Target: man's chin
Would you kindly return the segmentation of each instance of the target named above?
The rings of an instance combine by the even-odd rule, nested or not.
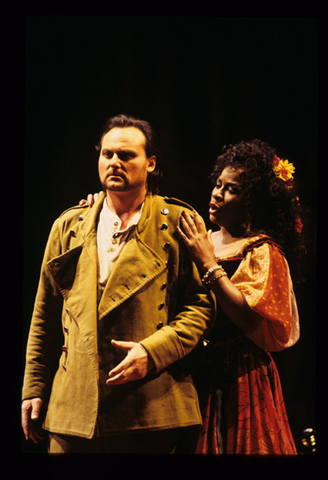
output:
[[[110,191],[127,191],[128,189],[128,187],[121,177],[120,179],[115,180],[111,180],[111,181],[103,185],[104,188]]]

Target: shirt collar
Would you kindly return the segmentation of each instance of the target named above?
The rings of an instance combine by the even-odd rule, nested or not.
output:
[[[127,226],[124,230],[120,230],[121,224],[122,226],[122,221],[115,213],[110,210],[107,203],[106,198],[105,198],[103,203],[102,214],[103,219],[108,226],[112,228],[116,227],[117,232],[122,233],[124,233],[132,227],[132,226],[137,225],[141,217],[142,212],[144,204],[144,202],[142,205],[140,209],[130,220]]]

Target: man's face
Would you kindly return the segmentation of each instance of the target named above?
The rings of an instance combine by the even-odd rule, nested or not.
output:
[[[118,192],[122,192],[147,189],[147,180],[148,174],[154,170],[156,166],[156,157],[154,156],[147,158],[145,150],[145,144],[146,140],[144,134],[138,129],[134,127],[119,128],[115,127],[108,132],[103,138],[99,158],[98,166],[100,181],[106,190]]]

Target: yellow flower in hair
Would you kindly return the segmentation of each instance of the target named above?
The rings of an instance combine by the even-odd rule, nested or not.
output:
[[[277,177],[281,179],[286,182],[293,179],[293,173],[295,172],[295,168],[294,165],[287,160],[283,160],[278,157],[275,156],[275,160],[273,163],[273,169]]]

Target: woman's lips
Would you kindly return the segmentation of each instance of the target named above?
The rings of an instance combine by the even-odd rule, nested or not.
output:
[[[219,210],[220,206],[218,206],[218,205],[211,202],[210,201],[209,208],[209,213],[212,214],[213,214]]]

